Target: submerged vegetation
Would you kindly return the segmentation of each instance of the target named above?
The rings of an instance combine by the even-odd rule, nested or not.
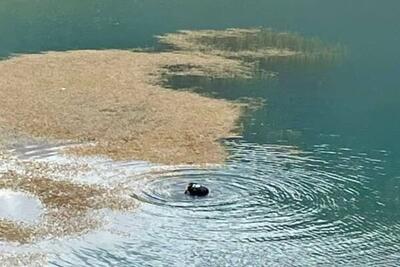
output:
[[[333,45],[327,44],[316,38],[307,38],[295,33],[283,32],[277,32],[270,29],[259,28],[247,29],[242,29],[232,28],[224,30],[195,30],[191,31],[187,30],[180,31],[176,33],[169,33],[158,37],[160,43],[168,45],[174,50],[198,52],[232,58],[240,59],[249,61],[256,60],[262,61],[287,59],[301,61],[305,63],[329,61],[333,61],[339,59],[344,53],[345,49],[341,44]]]

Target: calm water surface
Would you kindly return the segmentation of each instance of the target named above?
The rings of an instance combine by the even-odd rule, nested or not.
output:
[[[2,0],[0,4],[0,57],[7,57],[15,53],[92,48],[121,48],[155,46],[154,35],[184,29],[191,29],[262,26],[299,32],[307,36],[317,36],[327,41],[344,43],[349,51],[344,62],[331,68],[308,68],[296,66],[272,66],[271,70],[280,71],[279,79],[271,81],[207,81],[190,77],[172,79],[169,84],[175,88],[196,87],[198,92],[224,98],[259,97],[266,100],[266,106],[244,118],[244,139],[227,141],[226,145],[231,154],[226,166],[206,169],[185,166],[164,169],[152,177],[137,174],[147,166],[143,163],[94,162],[100,168],[105,166],[106,179],[118,177],[132,183],[132,195],[142,202],[140,209],[135,214],[108,214],[109,226],[104,230],[93,232],[83,237],[37,244],[36,249],[50,252],[50,265],[57,266],[312,266],[320,265],[355,266],[398,266],[400,261],[400,144],[397,139],[400,134],[400,122],[397,116],[400,112],[400,52],[400,2],[392,0],[319,1],[315,0],[194,1],[160,0],[132,1],[112,0],[108,1]],[[181,194],[187,181],[201,182],[211,187],[209,198],[193,200]],[[41,155],[49,161],[55,156],[46,149],[33,147],[31,151],[18,151],[22,156]]]

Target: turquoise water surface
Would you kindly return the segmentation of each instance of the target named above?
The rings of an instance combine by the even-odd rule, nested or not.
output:
[[[50,257],[50,265],[59,266],[398,266],[400,261],[400,143],[397,139],[400,135],[400,51],[400,1],[342,0],[332,1],[310,0],[260,0],[244,1],[234,0],[172,1],[150,0],[68,0],[2,0],[0,4],[0,56],[5,58],[17,53],[33,53],[52,50],[126,48],[157,46],[153,36],[182,29],[223,29],[229,27],[271,27],[279,31],[294,31],[306,36],[316,36],[326,41],[346,45],[348,52],[343,62],[329,68],[309,68],[284,64],[271,66],[271,70],[280,72],[278,79],[242,81],[222,80],[211,81],[192,77],[171,78],[168,85],[175,89],[195,87],[198,93],[234,100],[244,97],[265,98],[266,105],[243,119],[244,130],[243,138],[224,142],[231,155],[223,168],[199,169],[186,166],[160,172],[156,180],[133,176],[129,178],[139,184],[133,195],[143,203],[135,214],[118,214],[113,217],[112,227],[125,235],[108,232],[95,232],[80,238],[54,244],[54,252]],[[180,194],[188,181],[199,181],[209,186],[212,192],[208,198],[194,201]]]

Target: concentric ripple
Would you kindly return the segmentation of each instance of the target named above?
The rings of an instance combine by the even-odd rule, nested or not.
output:
[[[141,203],[136,211],[116,214],[105,211],[106,227],[77,240],[37,244],[38,251],[48,251],[53,255],[49,261],[55,266],[114,265],[130,266],[134,262],[141,266],[315,266],[336,264],[346,266],[373,266],[379,262],[392,267],[400,260],[400,224],[393,219],[400,216],[393,207],[398,194],[399,178],[387,179],[385,169],[386,151],[357,152],[347,148],[337,148],[326,145],[317,145],[306,151],[289,146],[273,145],[260,145],[237,140],[225,142],[231,156],[225,165],[219,166],[162,166],[132,161],[119,162],[104,158],[79,158],[78,164],[88,165],[86,171],[72,173],[74,181],[122,187]],[[66,157],[59,153],[61,147],[41,146],[30,146],[12,151],[19,159],[68,164],[73,163],[78,159]],[[183,194],[188,182],[199,182],[211,189],[207,197],[193,197]],[[392,198],[386,200],[373,180],[383,178],[389,182]],[[65,175],[62,168],[58,176]],[[191,262],[196,257],[196,263]]]
[[[160,207],[156,208],[146,208],[146,211],[157,217],[177,217],[184,220],[206,220],[208,230],[225,234],[235,232],[234,237],[236,241],[255,242],[264,242],[268,240],[275,240],[312,237],[320,234],[329,235],[337,234],[341,231],[348,231],[342,226],[355,227],[363,222],[356,216],[351,219],[354,224],[350,226],[345,211],[351,209],[360,191],[358,181],[308,167],[314,161],[289,148],[278,148],[270,147],[264,151],[251,155],[245,155],[252,157],[251,164],[239,164],[233,159],[228,166],[217,168],[196,168],[182,167],[162,169],[135,179],[137,181],[134,188],[138,189],[132,195],[144,203]],[[183,193],[188,182],[195,182],[207,186],[210,190],[210,194],[203,198],[194,198]],[[246,153],[246,147],[242,147],[239,153]],[[203,231],[195,228],[190,232]],[[239,155],[233,154],[232,158]]]

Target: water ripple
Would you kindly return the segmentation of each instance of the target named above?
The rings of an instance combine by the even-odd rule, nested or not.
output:
[[[117,162],[102,158],[79,159],[90,167],[87,173],[79,173],[73,180],[110,185],[122,184],[141,204],[135,213],[106,213],[105,219],[108,223],[105,229],[90,233],[82,238],[48,243],[44,242],[36,245],[39,251],[51,251],[50,264],[57,266],[107,266],[112,265],[129,266],[134,262],[141,266],[185,266],[189,265],[234,266],[286,266],[290,265],[301,266],[319,265],[370,266],[380,265],[395,266],[400,259],[400,224],[396,220],[400,215],[395,209],[400,179],[386,180],[394,198],[386,199],[374,179],[383,178],[386,162],[385,153],[371,154],[353,151],[348,148],[335,148],[328,145],[318,145],[306,152],[290,146],[260,145],[236,140],[225,143],[231,155],[224,166],[160,166],[139,162]],[[69,162],[74,159],[64,157],[55,151],[60,148],[34,146],[13,151],[21,158],[55,162]],[[203,198],[190,197],[183,193],[188,182],[198,182],[210,188],[210,194]]]
[[[302,156],[300,152],[291,147],[258,147],[254,150],[254,145],[238,144],[232,156],[230,162],[227,166],[218,168],[208,168],[178,167],[174,169],[163,169],[135,178],[135,191],[132,196],[147,204],[143,211],[157,218],[166,217],[180,221],[185,225],[174,224],[169,227],[169,232],[179,231],[183,228],[190,228],[190,232],[194,235],[203,235],[204,228],[198,228],[198,223],[202,220],[207,230],[213,232],[216,239],[220,239],[216,233],[228,236],[235,242],[265,242],[275,240],[287,240],[314,237],[321,235],[336,235],[347,231],[344,225],[352,224],[352,228],[361,227],[363,221],[354,215],[349,222],[347,211],[353,209],[360,192],[360,181],[338,175],[319,169],[307,168],[305,163],[314,161],[314,159]],[[210,194],[204,198],[195,198],[183,194],[185,187],[189,182],[201,183],[210,189]],[[249,164],[238,163],[237,156],[252,159]],[[192,230],[188,221],[197,221]]]

